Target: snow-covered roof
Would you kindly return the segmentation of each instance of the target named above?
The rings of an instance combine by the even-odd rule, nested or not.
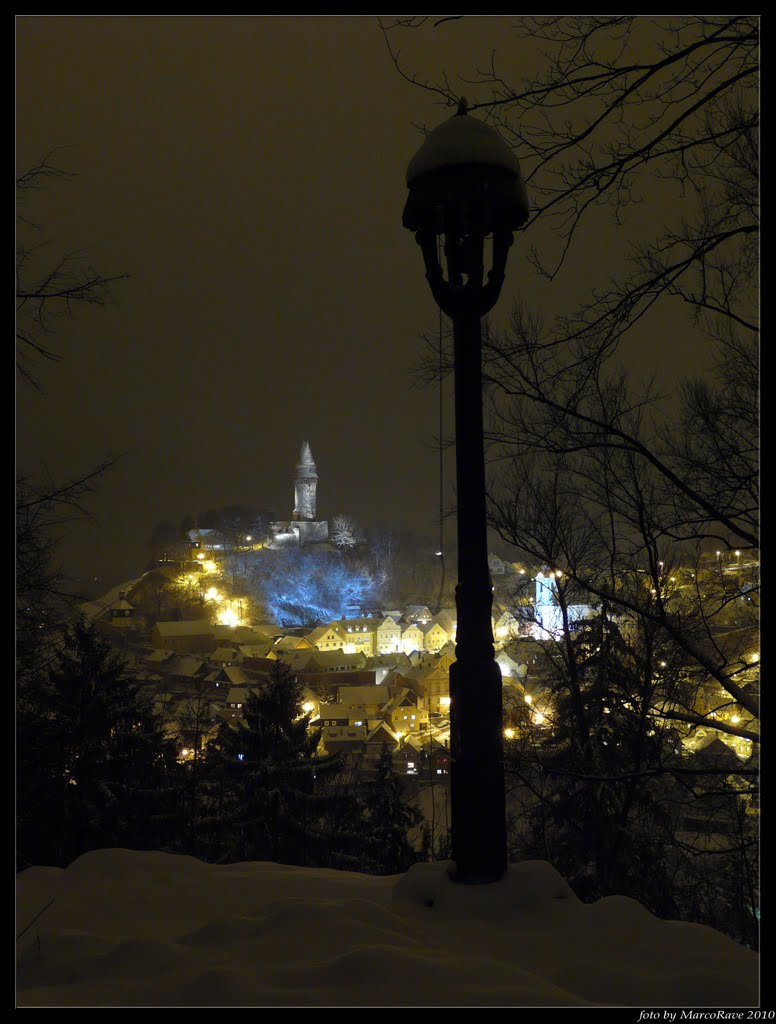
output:
[[[225,666],[211,673],[206,677],[209,682],[228,682],[233,685],[238,686],[246,685],[251,681],[246,674],[239,666]]]
[[[240,703],[244,703],[247,699],[250,693],[255,689],[247,686],[232,686],[228,691],[226,699],[226,704]]]
[[[102,596],[91,601],[79,605],[79,611],[88,619],[94,619],[117,607],[125,608],[133,606],[122,603],[122,596],[139,582],[141,578],[137,578],[116,585]]]
[[[398,744],[400,739],[399,734],[392,730],[386,722],[380,721],[373,726],[366,736],[365,741],[367,744],[377,742],[390,742]]]
[[[389,699],[389,694],[387,686],[381,685],[369,685],[365,686],[350,686],[338,688],[338,695],[340,703],[344,706],[351,706],[363,704],[376,704],[382,707]]]
[[[411,631],[415,631],[423,633],[421,626],[414,622],[409,622],[407,623],[401,623],[402,631],[403,636]]]
[[[145,656],[144,661],[150,664],[160,663],[169,661],[175,657],[175,653],[169,650],[153,649],[151,653]]]
[[[158,630],[159,634],[164,637],[174,637],[204,635],[215,636],[215,627],[206,619],[199,620],[167,621],[156,623],[154,628]]]
[[[232,660],[236,657],[238,652],[235,648],[223,647],[219,647],[207,656],[209,661],[227,661]]]

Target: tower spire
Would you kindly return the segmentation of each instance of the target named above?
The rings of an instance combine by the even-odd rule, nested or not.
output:
[[[309,443],[303,440],[299,460],[296,467],[296,476],[294,488],[295,504],[293,515],[294,520],[301,520],[314,521],[316,517],[316,494],[318,478]]]

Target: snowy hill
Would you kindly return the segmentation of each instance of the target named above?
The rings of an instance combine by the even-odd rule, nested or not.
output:
[[[207,865],[187,856],[102,849],[77,858],[67,869],[33,867],[17,878],[17,1001],[19,1006],[506,1006],[741,1007],[758,1005],[758,956],[706,926],[658,920],[633,900],[618,896],[583,905],[551,865],[536,860],[512,865],[504,881],[487,887],[452,884],[445,863],[415,865],[403,876],[379,877],[266,863]]]

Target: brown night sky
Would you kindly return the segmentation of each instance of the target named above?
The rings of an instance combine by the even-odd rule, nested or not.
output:
[[[376,17],[101,17],[24,15],[16,19],[17,169],[22,172],[55,147],[67,147],[56,160],[78,176],[32,196],[27,209],[53,254],[84,248],[100,272],[131,275],[115,286],[110,306],[80,310],[73,321],[60,321],[54,342],[63,360],[36,366],[42,392],[17,385],[17,470],[59,478],[85,471],[108,453],[126,455],[100,484],[90,504],[98,522],[75,526],[61,552],[66,570],[84,579],[99,574],[107,584],[140,575],[148,559],[146,543],[155,524],[230,503],[250,503],[286,519],[292,510],[294,466],[302,440],[309,440],[318,467],[320,516],[349,511],[359,522],[398,521],[434,536],[438,513],[437,392],[413,386],[421,332],[436,329],[437,312],[424,278],[420,252],[401,222],[407,164],[422,140],[415,124],[435,125],[454,112],[402,80],[391,63]],[[530,44],[516,42],[507,18],[466,18],[404,42],[403,59],[426,75],[466,73],[493,48],[511,55],[507,69],[515,77],[538,56]],[[622,258],[622,236],[601,220],[553,287],[542,285],[524,260],[525,239],[518,237],[509,260],[505,290],[493,318],[499,323],[520,291],[551,313],[557,300],[591,287],[602,268]],[[638,374],[656,370],[665,385],[700,364],[701,351],[683,319],[631,337],[623,353]],[[653,224],[662,198],[633,212],[642,227]]]

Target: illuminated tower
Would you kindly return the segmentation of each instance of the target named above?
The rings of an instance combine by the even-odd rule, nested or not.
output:
[[[269,546],[275,548],[322,543],[328,541],[328,521],[316,521],[317,507],[317,498],[316,494],[318,478],[309,443],[305,441],[302,445],[299,460],[296,466],[296,474],[294,486],[295,505],[291,521],[271,522],[270,529]]]
[[[295,498],[295,505],[293,513],[293,521],[312,521],[316,520],[316,492],[318,479],[315,466],[308,441],[303,441],[299,461],[296,467],[296,476],[294,488]]]

